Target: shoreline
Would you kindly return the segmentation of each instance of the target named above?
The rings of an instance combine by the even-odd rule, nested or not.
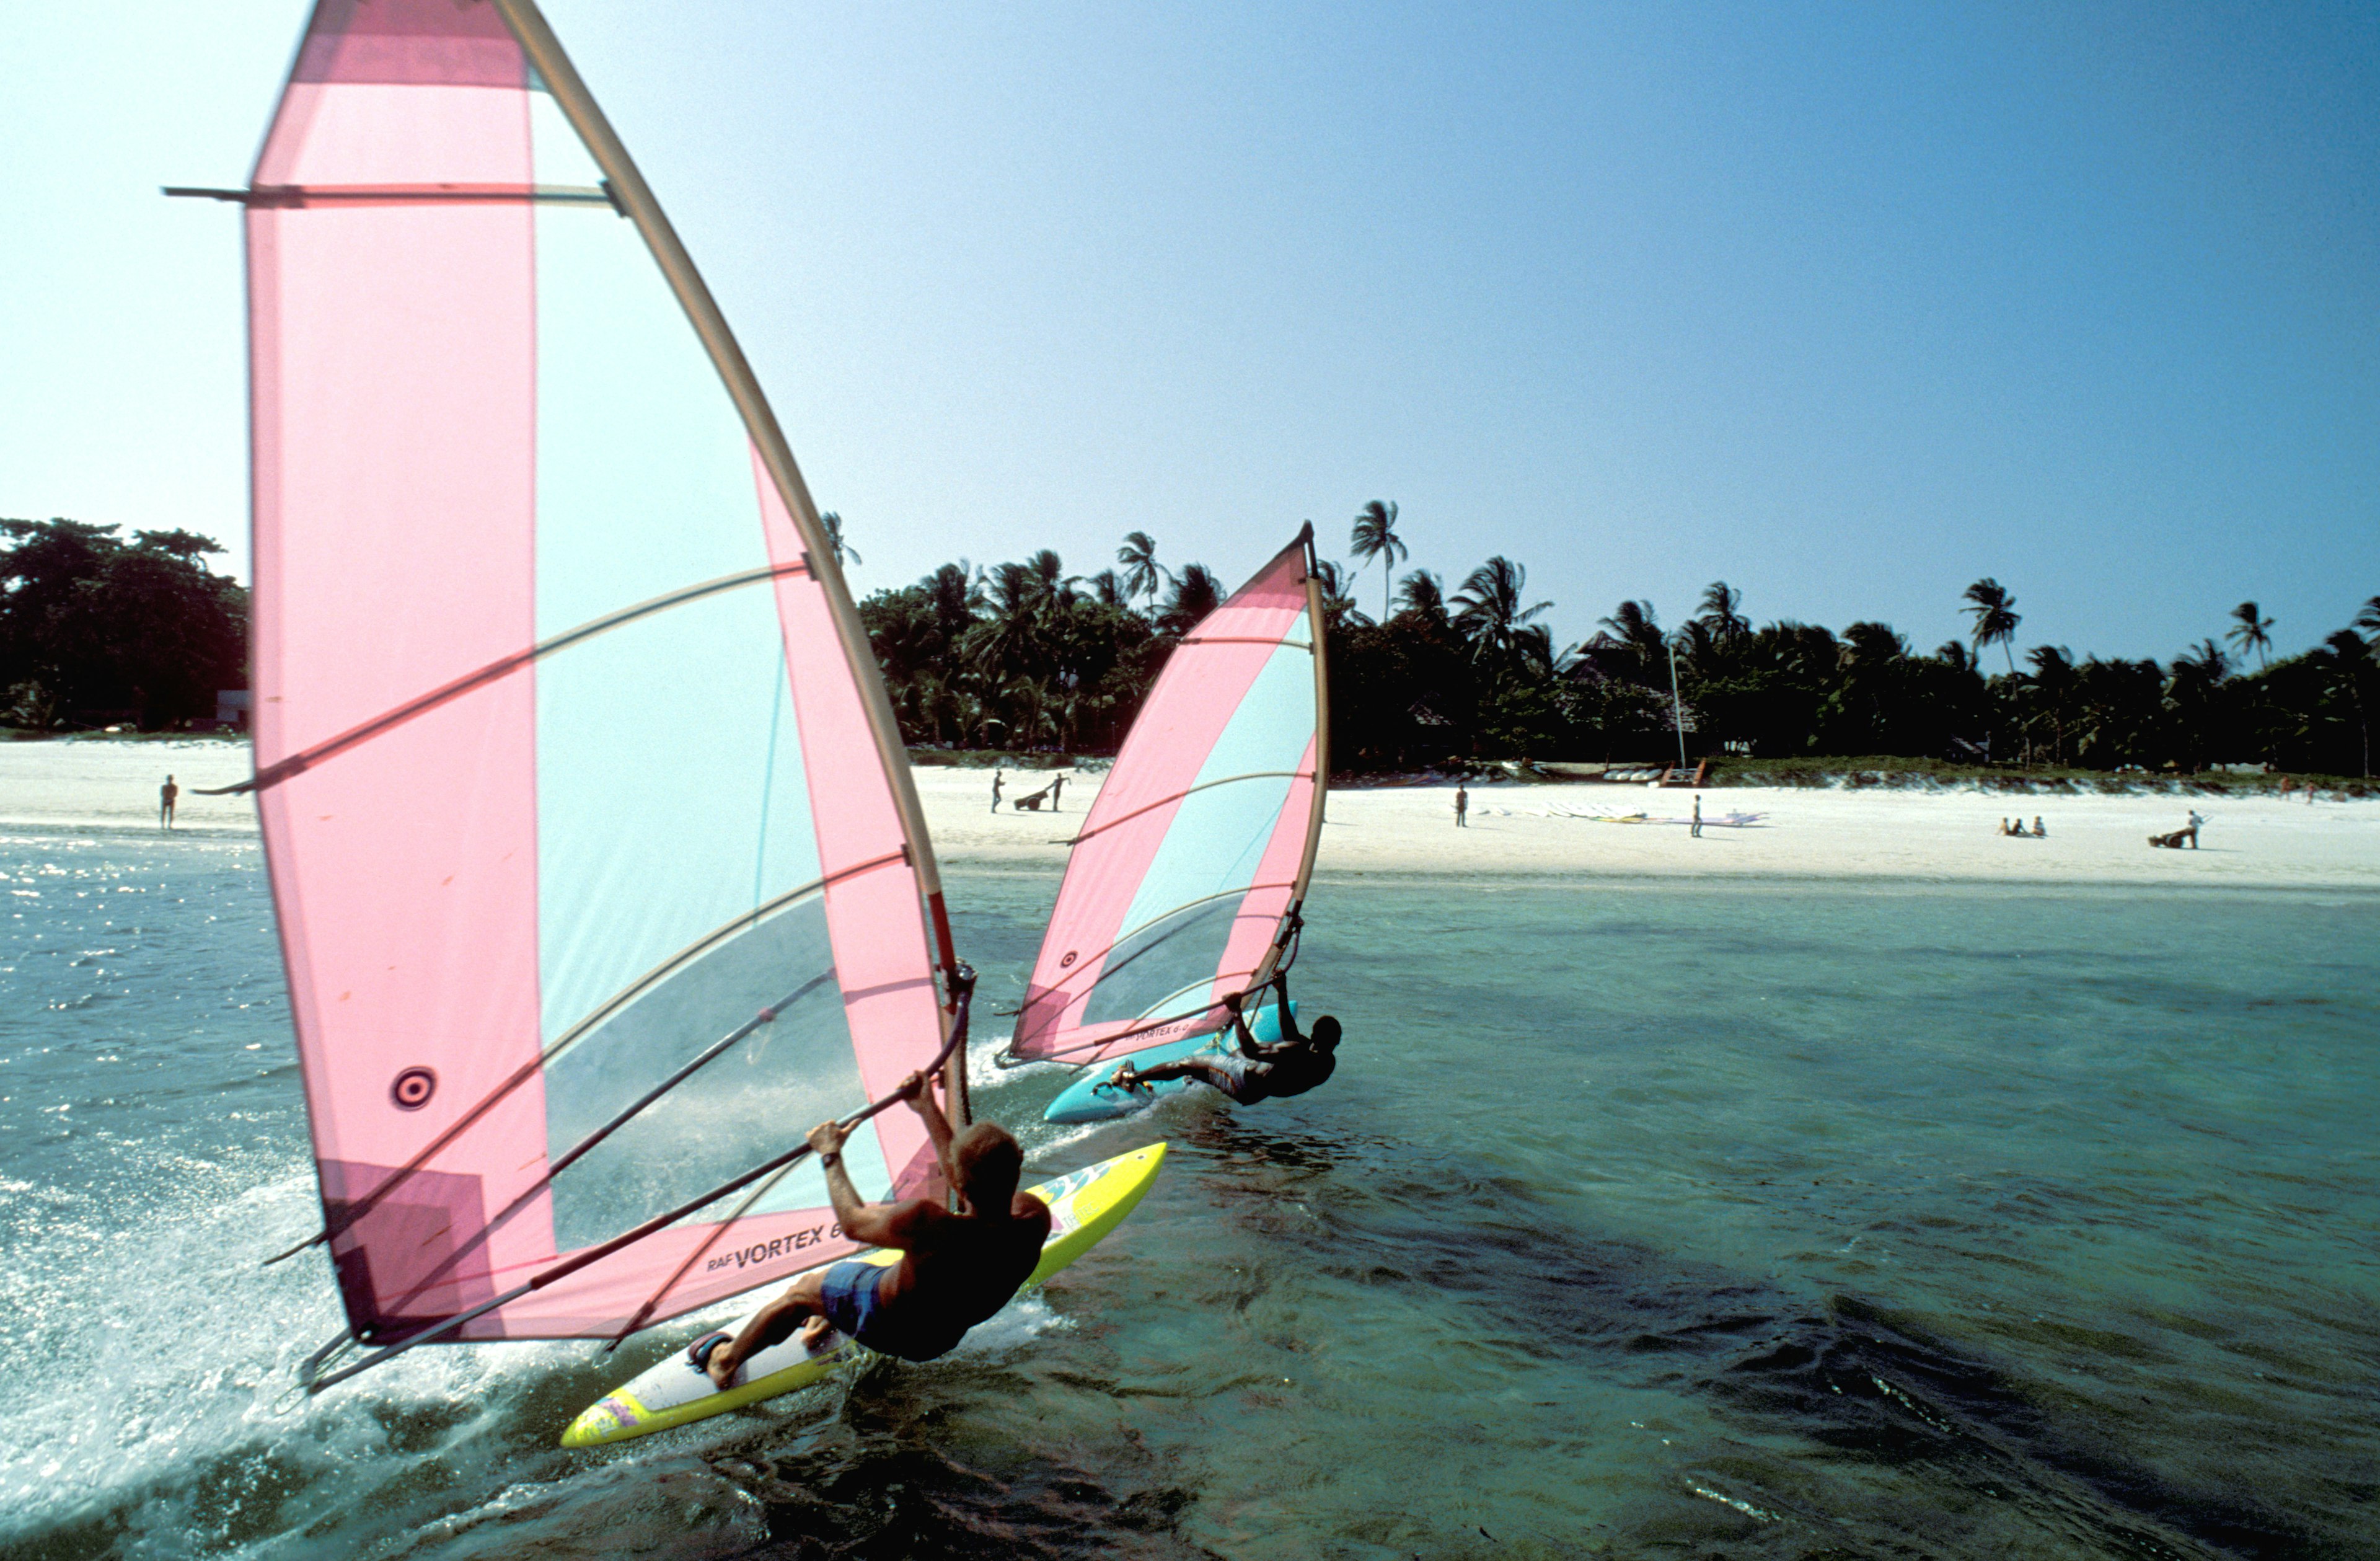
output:
[[[1324,880],[1455,878],[1602,887],[1639,881],[1765,884],[1867,882],[2380,891],[2380,800],[2133,791],[2015,794],[1937,784],[1664,787],[1587,782],[1484,782],[1472,786],[1469,827],[1453,827],[1453,783],[1405,780],[1333,789],[1317,869]],[[233,785],[251,773],[245,741],[204,738],[0,743],[0,827],[111,834],[155,829],[157,787],[169,772],[182,787],[175,832],[210,838],[254,838],[258,826],[247,797],[196,797],[195,788]],[[990,773],[978,767],[925,764],[912,768],[939,858],[953,868],[1058,869],[1104,774],[1071,771],[1059,814],[989,811]],[[2200,850],[2150,848],[2146,835],[2180,828],[2193,807],[2207,820]],[[2018,810],[2048,823],[2047,839],[2001,837],[1997,823]],[[1009,798],[1047,784],[1048,770],[1010,770]],[[1697,840],[1686,825],[1699,794],[1706,826]]]

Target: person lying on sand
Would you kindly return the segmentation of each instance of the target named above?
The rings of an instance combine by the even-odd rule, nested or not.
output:
[[[1335,1050],[1342,1038],[1342,1023],[1330,1015],[1316,1019],[1311,1036],[1300,1033],[1289,1006],[1286,974],[1276,977],[1272,982],[1283,1040],[1269,1045],[1253,1040],[1242,1015],[1243,994],[1224,999],[1235,1034],[1238,1055],[1201,1055],[1139,1069],[1127,1062],[1108,1081],[1124,1090],[1182,1078],[1207,1084],[1243,1104],[1302,1094],[1326,1081],[1336,1069]]]
[[[824,1165],[830,1198],[844,1234],[864,1244],[903,1250],[904,1259],[890,1267],[848,1260],[799,1276],[782,1297],[757,1312],[739,1335],[714,1333],[693,1346],[688,1358],[722,1389],[734,1384],[736,1371],[747,1359],[799,1331],[812,1351],[822,1346],[831,1326],[874,1351],[912,1360],[929,1360],[953,1348],[969,1329],[999,1311],[1032,1274],[1050,1229],[1051,1211],[1038,1198],[1017,1189],[1023,1156],[1014,1138],[996,1125],[979,1122],[954,1139],[921,1073],[909,1076],[901,1091],[921,1119],[959,1201],[958,1213],[922,1197],[892,1203],[863,1203],[842,1162],[844,1130],[832,1120],[813,1128],[808,1138]]]

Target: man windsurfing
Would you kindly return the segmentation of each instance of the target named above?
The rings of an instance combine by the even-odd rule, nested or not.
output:
[[[1289,1003],[1286,973],[1272,980],[1282,1040],[1269,1044],[1255,1041],[1242,1016],[1243,994],[1224,998],[1234,1031],[1237,1053],[1205,1053],[1140,1069],[1125,1062],[1109,1081],[1122,1089],[1181,1079],[1208,1084],[1242,1104],[1302,1094],[1326,1081],[1336,1069],[1335,1051],[1342,1038],[1342,1023],[1330,1015],[1316,1019],[1311,1034],[1300,1033]]]
[[[922,1197],[895,1203],[864,1203],[841,1162],[844,1130],[832,1120],[811,1130],[808,1140],[820,1156],[835,1214],[844,1235],[866,1245],[899,1249],[906,1255],[891,1267],[848,1260],[802,1275],[777,1299],[755,1313],[739,1335],[715,1333],[696,1343],[688,1357],[724,1390],[744,1360],[800,1330],[805,1343],[815,1350],[833,1328],[872,1350],[911,1360],[929,1360],[950,1351],[972,1326],[996,1313],[1033,1273],[1050,1230],[1051,1212],[1038,1197],[1017,1190],[1023,1155],[1014,1138],[995,1124],[978,1123],[954,1138],[922,1074],[911,1074],[901,1091],[920,1117],[959,1201],[959,1213]]]

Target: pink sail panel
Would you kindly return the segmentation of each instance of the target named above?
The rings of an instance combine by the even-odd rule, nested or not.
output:
[[[834,960],[863,1092],[871,1101],[891,1092],[908,1074],[930,1064],[943,1035],[915,873],[905,857],[898,870],[858,872],[859,865],[907,848],[891,789],[881,784],[883,763],[832,623],[826,588],[806,572],[779,576],[775,591],[805,750]],[[920,1195],[939,1176],[939,1165],[919,1118],[904,1110],[879,1117],[876,1128],[903,1196]],[[799,536],[756,451],[751,458],[771,555],[781,565],[803,557]]]
[[[321,0],[258,163],[249,204],[258,795],[336,1280],[357,1337],[387,1342],[541,1280],[451,1337],[608,1336],[846,1255],[816,1167],[801,1165],[722,1199],[712,1193],[932,1062],[944,1035],[920,906],[924,843],[909,839],[856,665],[836,630],[841,586],[811,574],[783,496],[755,457],[754,437],[639,227],[613,208],[604,172],[487,0]],[[847,1163],[868,1196],[930,1186],[933,1158],[915,1116],[888,1111],[855,1136]],[[697,1212],[572,1271],[572,1259],[687,1206]]]
[[[1301,537],[1186,636],[1169,659],[1078,835],[1011,1044],[1018,1055],[1095,1061],[1215,1030],[1224,1021],[1218,1001],[1246,990],[1269,970],[1283,919],[1303,897],[1318,823],[1319,648],[1308,543]]]
[[[527,205],[482,204],[466,213],[422,205],[307,212],[252,205],[248,213],[253,404],[256,762],[261,769],[534,640],[532,218]],[[538,1079],[504,1091],[539,1055],[536,860],[531,689],[517,678],[425,715],[386,738],[368,761],[309,770],[258,796],[336,1265],[358,1322],[367,1327],[453,1311],[492,1295],[483,1271],[551,1250],[534,1217],[497,1231],[472,1274],[443,1275],[409,1306],[400,1299],[439,1269],[461,1230],[532,1187],[541,1169],[511,1151],[544,1135]],[[438,112],[377,81],[341,85],[336,52],[310,42],[253,177],[261,187],[426,177],[525,186],[532,165],[517,48],[512,92],[436,89]],[[341,1221],[435,1135],[458,1134],[403,1192],[388,1192],[348,1229]],[[462,1108],[493,1096],[498,1104],[465,1125]]]

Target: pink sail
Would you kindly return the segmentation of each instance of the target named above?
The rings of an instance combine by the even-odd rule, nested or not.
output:
[[[938,1055],[946,1034],[926,909],[940,889],[871,658],[783,439],[665,222],[527,0],[320,0],[245,200],[251,329],[258,797],[334,1267],[355,1338],[394,1341],[521,1289],[452,1337],[609,1336],[848,1253],[812,1164],[766,1176],[590,1261],[578,1261],[793,1147],[812,1123],[851,1113]],[[933,1159],[914,1115],[893,1110],[861,1128],[848,1156],[866,1196],[926,1186]]]
[[[1011,1044],[1017,1056],[1096,1061],[1213,1031],[1226,1021],[1219,1002],[1260,983],[1275,966],[1285,921],[1303,900],[1312,868],[1327,778],[1319,597],[1308,530],[1184,638],[1167,662],[1077,837]]]

